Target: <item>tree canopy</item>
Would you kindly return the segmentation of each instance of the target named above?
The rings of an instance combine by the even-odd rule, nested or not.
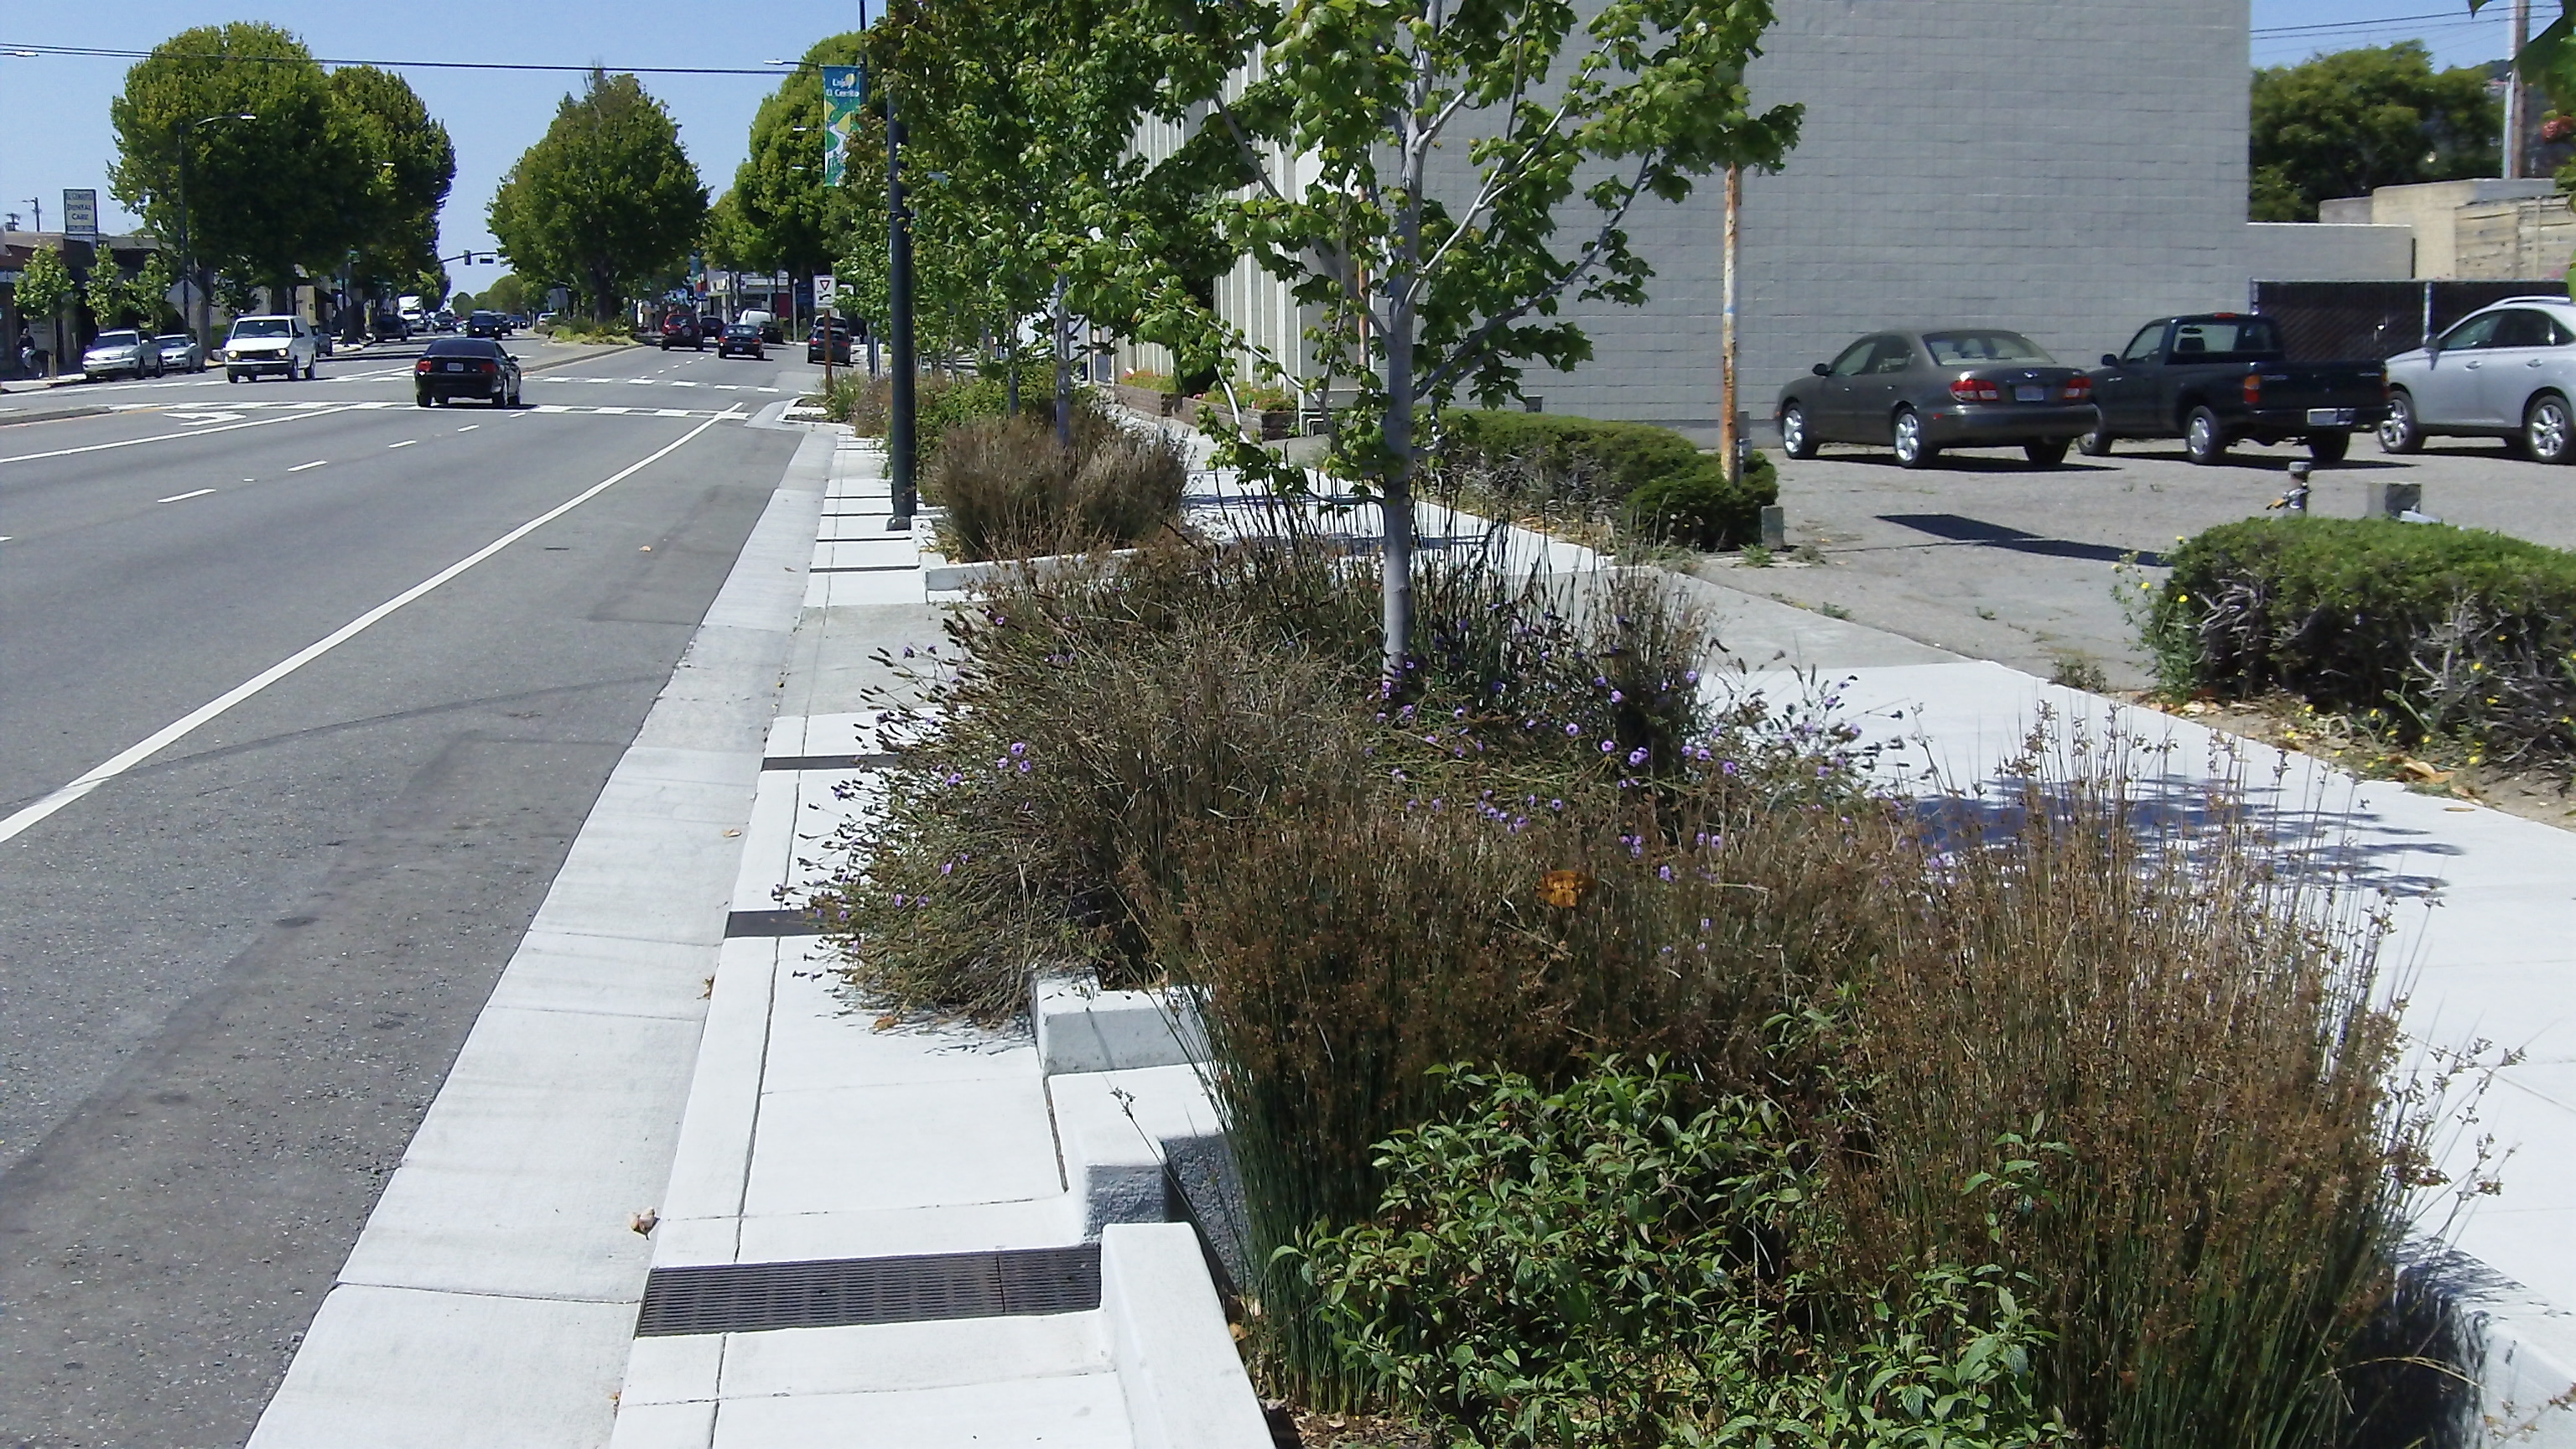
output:
[[[671,116],[633,76],[592,70],[579,94],[565,96],[545,136],[526,151],[503,179],[487,213],[503,255],[517,271],[569,286],[602,321],[640,286],[683,265],[704,231],[709,197],[680,142]]]
[[[861,63],[866,41],[856,32],[830,36],[814,44],[757,111],[750,133],[748,156],[737,170],[731,192],[741,229],[732,239],[736,265],[806,276],[828,269],[854,219],[848,198],[823,186],[825,112],[819,66]]]
[[[2501,116],[2483,68],[2460,67],[2436,71],[2422,42],[2405,42],[2320,55],[2295,65],[2257,69],[2252,82],[2250,141],[2251,184],[2250,215],[2256,221],[2314,221],[2321,200],[2363,195],[2381,186],[2495,175],[2499,166]]]
[[[438,216],[452,186],[456,165],[450,136],[401,77],[373,67],[351,65],[332,72],[329,79],[339,118],[358,152],[372,160],[357,176],[344,182],[341,193],[351,216],[352,273],[361,284],[394,283],[438,268]]]
[[[181,150],[186,148],[186,204],[190,246],[199,263],[274,286],[291,286],[297,266],[336,270],[346,248],[367,237],[375,215],[355,213],[346,203],[352,179],[376,171],[378,158],[342,96],[299,40],[277,26],[245,22],[187,30],[163,42],[127,72],[124,90],[109,106],[120,156],[110,173],[111,192],[162,237],[180,238]]]

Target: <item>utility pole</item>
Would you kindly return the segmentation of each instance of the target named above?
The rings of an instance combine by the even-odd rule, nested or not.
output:
[[[2504,131],[2502,151],[2502,174],[2507,179],[2520,179],[2525,171],[2524,136],[2528,123],[2526,117],[2527,93],[2520,62],[2521,54],[2529,40],[2530,0],[2513,0],[2511,12],[2510,58],[2504,109]]]
[[[1720,449],[1724,474],[1731,485],[1741,481],[1742,440],[1739,436],[1737,317],[1738,228],[1741,199],[1741,166],[1730,165],[1726,173],[1723,239],[1722,319],[1721,334],[1722,361],[1721,370],[1722,414],[1720,430]]]

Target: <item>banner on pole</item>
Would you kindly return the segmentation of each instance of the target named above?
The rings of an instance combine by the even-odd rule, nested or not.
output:
[[[859,66],[827,66],[821,67],[824,104],[825,185],[837,187],[843,183],[847,147],[859,124],[866,89],[864,68]]]

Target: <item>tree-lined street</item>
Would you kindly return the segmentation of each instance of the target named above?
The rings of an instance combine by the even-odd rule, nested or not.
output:
[[[226,387],[199,379],[100,390],[101,399],[152,409],[0,430],[0,678],[0,816],[18,811],[308,645],[627,468],[660,457],[0,846],[0,958],[12,963],[0,1028],[0,1443],[235,1443],[246,1434],[605,778],[678,658],[798,438],[742,421],[802,386],[807,369],[624,350],[530,373],[528,409],[414,408],[407,361],[339,360],[315,383]],[[533,367],[571,349],[521,348]]]

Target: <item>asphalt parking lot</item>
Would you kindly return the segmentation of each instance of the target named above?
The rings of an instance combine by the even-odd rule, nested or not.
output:
[[[2224,466],[2194,467],[2177,443],[2124,443],[2106,460],[2073,455],[2056,468],[2033,467],[2015,449],[1943,454],[1927,471],[1907,472],[1887,450],[1829,445],[1815,460],[1793,461],[1774,452],[1790,548],[1813,544],[1823,562],[1752,569],[1731,554],[1703,561],[1698,572],[1721,584],[1847,617],[1968,656],[1991,659],[2047,677],[2067,658],[2089,661],[2116,687],[2142,687],[2149,679],[2113,591],[2119,559],[2134,552],[2149,569],[2182,536],[2263,511],[2287,487],[2286,465],[2306,449],[2238,444]],[[2311,513],[2359,518],[2379,484],[2395,480],[2422,484],[2424,511],[2449,523],[2487,528],[2557,547],[2576,547],[2576,471],[2520,460],[2490,441],[2441,440],[2412,457],[2384,456],[2370,438],[2356,438],[2347,463],[2314,472]]]

